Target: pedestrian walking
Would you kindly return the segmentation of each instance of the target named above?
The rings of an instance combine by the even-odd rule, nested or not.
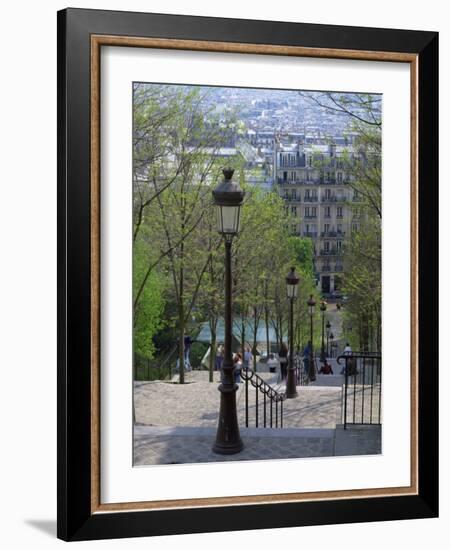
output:
[[[233,360],[234,366],[234,382],[238,384],[241,382],[241,369],[243,364],[242,361],[242,357],[240,353],[236,353],[234,356]]]
[[[222,343],[220,343],[217,348],[216,352],[215,363],[215,370],[219,372],[222,368],[223,361],[224,357],[224,347]]]
[[[188,335],[187,334],[184,338],[184,356],[185,370],[189,370],[187,371],[193,370],[191,369],[190,360],[190,354],[191,346],[193,342],[192,338]]]
[[[356,363],[354,359],[350,359],[350,356],[352,356],[352,349],[349,343],[347,342],[344,349],[343,354],[344,356],[348,357],[345,361],[345,366],[341,369],[341,374],[345,374],[347,368],[347,374],[350,375],[354,369],[356,372],[356,367],[355,363]]]
[[[245,347],[244,352],[243,363],[244,367],[249,368],[251,367],[253,361],[253,357],[250,346],[247,344]]]
[[[278,362],[274,356],[274,355],[275,354],[271,353],[268,358],[267,363],[269,370],[270,373],[276,373],[277,367],[279,363]]]
[[[309,373],[309,372],[311,353],[311,343],[309,340],[308,343],[305,347],[303,351],[302,358],[303,356],[304,369],[305,373],[308,377]]]
[[[281,380],[282,380],[286,379],[287,375],[288,350],[287,346],[283,341],[282,343],[278,354],[279,356],[280,366],[281,376]]]

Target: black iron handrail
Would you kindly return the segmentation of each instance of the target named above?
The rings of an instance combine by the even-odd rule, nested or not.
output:
[[[242,367],[240,372],[241,378],[245,383],[244,393],[245,397],[245,427],[249,427],[249,384],[255,388],[255,427],[259,428],[259,394],[262,393],[263,399],[263,427],[278,428],[283,428],[283,403],[286,398],[286,393],[280,393],[250,368],[246,367]],[[268,401],[271,403],[268,410]]]
[[[161,363],[159,359],[157,363],[152,363],[152,360],[147,358],[143,358],[136,354],[134,356],[134,379],[138,381],[138,377],[137,373],[139,368],[144,369],[144,375],[146,369],[147,373],[147,379],[150,379],[150,370],[157,371],[159,378],[164,369],[168,366],[168,375],[170,379],[172,376],[172,370],[170,362],[174,357],[174,353],[178,351],[178,346],[175,346],[171,351],[166,354]]]
[[[376,352],[367,352],[354,352],[342,355],[337,358],[337,363],[341,364],[342,359],[345,362],[344,367],[344,372],[345,378],[343,400],[343,418],[344,430],[349,424],[368,425],[381,425],[382,370],[381,355]],[[350,420],[349,417],[349,407],[350,409]]]
[[[294,366],[296,374],[296,384],[301,386],[308,385],[310,381],[309,377],[309,373],[305,372],[304,364],[301,356],[297,354],[294,357]]]

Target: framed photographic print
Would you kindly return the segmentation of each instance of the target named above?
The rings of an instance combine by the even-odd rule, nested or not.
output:
[[[437,289],[437,113],[438,33],[427,32],[74,9],[58,12],[58,263],[59,267],[58,432],[58,537],[76,540],[433,517],[438,514]]]

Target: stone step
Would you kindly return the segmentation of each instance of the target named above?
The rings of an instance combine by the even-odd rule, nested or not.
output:
[[[315,382],[310,382],[309,386],[333,387],[342,387],[345,382],[345,378],[343,375],[339,374],[326,375],[322,374],[317,374]],[[334,368],[333,367],[333,371],[336,372]]]
[[[252,460],[273,460],[291,458],[305,458],[334,456],[334,430],[328,429],[296,429],[240,428],[240,434],[244,447],[240,453],[232,455],[219,455],[214,453],[212,449],[216,436],[216,428],[154,427],[136,425],[134,432],[134,466],[157,464],[175,464]]]
[[[258,437],[281,438],[289,437],[306,438],[333,438],[335,433],[335,429],[319,428],[251,428],[240,427],[240,434],[250,437]],[[212,436],[216,435],[217,427],[209,427],[161,426],[149,426],[141,424],[135,424],[134,429],[134,433],[135,437],[143,437],[153,435],[190,436],[194,437],[197,436]]]
[[[373,455],[380,454],[382,450],[381,441],[381,425],[348,425],[345,430],[343,425],[337,425],[335,432],[335,456],[342,456],[367,455]]]

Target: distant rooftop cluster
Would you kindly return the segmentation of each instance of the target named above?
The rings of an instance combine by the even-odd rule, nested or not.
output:
[[[204,111],[218,115],[218,121],[223,121],[227,113],[234,112],[239,122],[234,131],[228,132],[222,146],[210,151],[226,165],[235,157],[240,156],[244,162],[246,183],[270,191],[275,191],[285,200],[286,210],[292,220],[292,234],[313,239],[314,249],[314,263],[318,284],[324,294],[340,291],[343,268],[342,254],[349,235],[359,227],[358,194],[353,191],[351,171],[343,159],[346,152],[352,158],[357,156],[355,141],[358,134],[351,130],[348,115],[326,108],[312,100],[319,92],[220,87],[200,87]],[[358,94],[346,94],[358,105]],[[191,85],[177,87],[191,89]]]

